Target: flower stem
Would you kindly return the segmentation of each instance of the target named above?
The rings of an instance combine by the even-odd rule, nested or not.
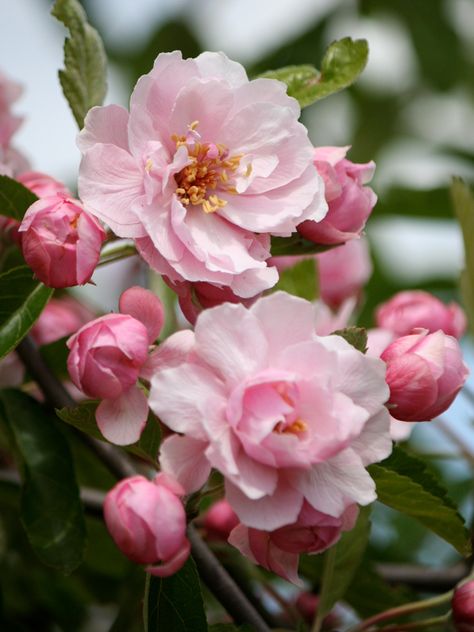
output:
[[[334,572],[337,549],[335,545],[326,552],[323,574],[321,580],[322,586],[322,590],[316,614],[311,630],[311,632],[319,632],[321,628],[324,618],[328,612],[325,607],[325,595],[328,588],[332,582]]]
[[[399,625],[389,625],[382,628],[383,632],[402,632],[421,629],[434,627],[440,625],[444,625],[449,619],[450,615],[450,611],[443,615]]]
[[[99,267],[137,254],[137,251],[134,245],[128,241],[121,240],[117,240],[106,245],[102,248],[100,259],[97,267]]]
[[[366,619],[353,628],[352,628],[351,632],[361,632],[381,622],[394,618],[418,612],[450,602],[453,596],[454,590],[451,590],[438,596],[406,604],[384,611]],[[404,626],[409,624],[400,624]]]

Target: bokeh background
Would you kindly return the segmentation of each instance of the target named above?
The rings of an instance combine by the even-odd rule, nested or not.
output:
[[[90,19],[103,36],[110,62],[108,101],[125,105],[137,77],[149,70],[158,52],[181,48],[185,56],[193,56],[204,50],[221,50],[245,65],[250,75],[291,64],[312,63],[318,67],[326,46],[333,40],[344,36],[367,38],[371,50],[368,66],[355,86],[305,109],[302,118],[315,145],[353,145],[349,157],[356,162],[376,161],[377,167],[373,187],[380,198],[367,229],[372,250],[374,269],[359,322],[370,326],[374,306],[402,288],[426,288],[447,301],[457,297],[457,280],[463,261],[461,233],[453,218],[449,192],[451,177],[457,175],[472,182],[474,173],[474,0],[197,0],[83,0]],[[30,158],[33,167],[75,186],[80,155],[75,146],[76,127],[57,82],[57,69],[62,66],[63,28],[49,14],[50,2],[43,0],[0,0],[0,66],[10,77],[23,83],[25,91],[15,110],[26,118],[15,144]],[[34,565],[14,586],[18,606],[34,618],[41,612],[44,620],[34,630],[109,630],[135,630],[131,627],[111,627],[117,614],[107,601],[116,597],[124,577],[129,575],[129,589],[120,597],[127,600],[141,581],[114,551],[98,524],[92,523],[92,543],[82,575],[60,582],[50,579],[47,592],[44,588],[44,576]],[[420,562],[431,565],[453,563],[458,559],[450,548],[407,519],[376,508],[371,549],[381,562]],[[426,454],[431,466],[443,473],[454,499],[461,500],[467,517],[471,516],[472,463],[458,457],[459,447],[441,428],[419,427],[414,434],[412,445]],[[474,454],[473,405],[468,396],[461,396],[446,416],[451,428]],[[90,298],[105,309],[114,308],[122,275],[116,273],[90,292]],[[469,340],[463,342],[468,362],[474,367],[474,355]],[[388,603],[396,602],[393,591],[384,592],[378,583],[379,592]],[[94,546],[107,551],[107,557],[94,556]],[[32,597],[28,606],[20,596],[26,589]]]

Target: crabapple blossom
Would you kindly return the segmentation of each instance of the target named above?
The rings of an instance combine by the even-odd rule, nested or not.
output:
[[[378,327],[389,330],[398,336],[408,335],[416,328],[423,328],[433,332],[441,329],[445,334],[453,336],[458,339],[462,336],[466,328],[466,317],[463,310],[457,303],[453,302],[447,305],[431,294],[420,290],[398,292],[388,301],[378,307],[375,316]]]
[[[94,318],[94,313],[77,300],[71,296],[62,296],[59,298],[52,298],[46,306],[30,332],[35,341],[39,346],[49,344],[75,332],[85,324]]]
[[[321,553],[339,540],[342,531],[353,529],[358,513],[357,505],[349,505],[340,517],[334,517],[323,513],[316,510],[305,501],[295,522],[270,532],[256,529],[240,524],[234,528],[229,537],[229,543],[238,548],[240,552],[254,562],[296,584],[302,585],[298,575],[298,569],[299,555],[303,553]]]
[[[451,604],[453,621],[456,632],[474,632],[474,580],[470,580],[455,589]]]
[[[79,201],[59,195],[40,199],[32,204],[27,211],[19,228],[23,254],[27,263],[33,270],[37,278],[49,287],[61,288],[84,284],[89,281],[99,260],[101,246],[106,237],[105,232],[96,219],[86,212]]]
[[[428,421],[445,411],[450,405],[466,380],[468,374],[468,370],[462,359],[462,354],[457,340],[440,330],[432,334],[425,329],[417,329],[410,335],[398,338],[383,351],[380,358],[387,364],[386,379],[390,389],[390,398],[388,403],[391,415],[396,419],[403,421]]]
[[[389,415],[384,405],[389,394],[384,378],[384,364],[378,359],[366,357],[339,336],[318,337],[315,332],[315,311],[312,303],[280,292],[259,299],[249,308],[227,303],[204,311],[198,316],[194,333],[188,332],[186,347],[179,342],[169,366],[162,362],[151,379],[150,406],[170,429],[182,434],[170,436],[163,442],[160,455],[162,469],[177,478],[187,492],[195,491],[206,481],[212,466],[224,474],[227,499],[242,523],[251,528],[272,531],[296,521],[305,501],[316,511],[337,518],[353,503],[368,504],[376,498],[375,486],[364,466],[387,457],[392,447],[389,435]]]
[[[221,499],[212,505],[206,513],[204,517],[203,523],[206,533],[207,540],[219,540],[226,541],[233,528],[236,527],[239,522],[238,518],[230,505],[225,499]]]
[[[72,382],[87,395],[102,400],[96,411],[96,420],[103,435],[110,441],[119,445],[131,444],[137,441],[145,425],[148,413],[148,403],[145,395],[136,383],[148,359],[149,345],[153,343],[163,324],[163,310],[159,299],[149,291],[138,287],[131,287],[123,293],[120,300],[120,307],[125,311],[134,312],[136,317],[126,313],[105,315],[86,324],[66,342],[70,351],[67,364]]]
[[[17,116],[12,113],[11,107],[18,99],[22,92],[22,87],[17,83],[9,79],[4,73],[0,71],[0,174],[15,177],[20,173],[28,168],[28,161],[21,153],[11,146],[11,140],[14,134],[22,123],[22,117]]]
[[[186,517],[184,508],[179,497],[183,492],[179,485],[160,475],[152,482],[142,476],[138,475],[121,480],[106,496],[104,507],[104,516],[107,527],[118,548],[133,562],[147,565],[145,570],[152,575],[166,577],[178,571],[189,556],[190,544],[186,536]]]
[[[314,153],[314,163],[317,170],[323,178],[325,185],[325,197],[328,204],[328,212],[324,219],[319,222],[307,220],[298,226],[298,232],[308,239],[316,243],[329,245],[340,244],[359,237],[373,208],[377,202],[377,197],[371,188],[366,185],[372,178],[376,163],[357,164],[345,159],[349,147],[316,147]]]
[[[285,84],[271,79],[248,80],[244,68],[221,53],[203,53],[194,59],[182,59],[180,51],[159,54],[151,72],[140,78],[131,96],[130,113],[116,105],[91,108],[77,142],[83,154],[79,177],[79,194],[89,210],[106,223],[118,236],[133,238],[142,257],[158,272],[167,276],[172,283],[182,281],[211,283],[228,288],[240,298],[249,298],[274,285],[278,279],[277,271],[266,264],[270,254],[270,235],[289,236],[303,220],[321,220],[327,212],[323,182],[313,165],[313,149],[304,127],[298,120],[300,109],[297,101],[287,95]]]
[[[334,308],[339,307],[348,297],[358,297],[362,289],[369,279],[372,273],[372,266],[367,242],[364,238],[350,241],[345,244],[316,255],[319,272],[320,296],[325,303]]]
[[[40,198],[53,197],[57,195],[68,197],[72,197],[72,194],[65,185],[52,177],[41,172],[31,171],[26,171],[18,175],[16,179]]]

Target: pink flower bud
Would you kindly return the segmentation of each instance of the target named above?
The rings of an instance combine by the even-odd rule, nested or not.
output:
[[[27,263],[42,282],[49,287],[60,288],[83,284],[89,281],[99,260],[101,246],[106,237],[105,232],[96,220],[85,212],[80,202],[59,195],[38,200],[27,211],[19,229],[22,234],[22,244],[23,254]]]
[[[62,296],[64,297],[51,299],[44,309],[39,318],[31,330],[31,334],[38,345],[45,345],[58,340],[77,331],[83,325],[93,319],[95,315],[86,307],[71,296]]]
[[[457,588],[454,593],[451,605],[452,609],[452,618],[454,623],[454,627],[457,632],[474,632],[474,580],[471,580]]]
[[[389,330],[398,336],[408,335],[416,328],[424,328],[431,332],[441,329],[445,333],[459,339],[463,334],[466,328],[466,317],[461,307],[453,302],[446,306],[436,297],[425,291],[404,291],[398,293],[385,303],[379,306],[376,312],[376,322],[379,327]]]
[[[228,502],[224,499],[222,499],[212,505],[205,515],[204,520],[204,527],[205,527],[208,540],[227,541],[228,536],[232,530],[239,522],[238,518]]]
[[[319,244],[340,244],[352,239],[359,237],[372,210],[377,200],[376,196],[372,189],[364,185],[371,180],[375,167],[375,163],[356,164],[344,158],[349,147],[321,147],[315,148],[314,157],[314,163],[317,170],[324,180],[325,188],[325,197],[328,204],[328,211],[325,217],[319,222],[308,220],[299,225],[297,229],[305,238]]]
[[[166,277],[164,277],[165,282],[177,293],[180,307],[185,317],[190,323],[194,325],[199,314],[202,310],[216,306],[225,302],[234,303],[241,303],[248,307],[260,296],[260,293],[249,299],[243,299],[235,295],[229,287],[225,286],[221,287],[210,283],[202,282],[172,282]]]
[[[150,565],[145,569],[151,574],[166,577],[178,571],[186,561],[190,551],[190,544],[186,537],[186,515],[181,501],[166,482],[158,479],[154,483],[140,475],[121,480],[106,496],[104,507],[104,516],[107,527],[118,548],[133,562]]]
[[[313,622],[316,616],[320,598],[319,596],[313,593],[304,591],[300,592],[295,601],[295,606],[305,621],[309,624]],[[322,630],[337,629],[342,624],[336,612],[332,611],[323,619],[322,626]]]
[[[138,378],[140,369],[147,359],[148,345],[148,334],[145,326],[136,319],[128,315],[116,314],[110,314],[101,317],[85,325],[73,336],[68,340],[67,345],[70,350],[68,361],[68,370],[74,384],[81,390],[91,397],[106,398],[116,398],[135,384]]]
[[[16,179],[40,198],[52,197],[58,195],[66,197],[72,197],[71,193],[65,185],[46,174],[34,171],[27,171],[20,174]]]
[[[369,279],[372,273],[372,266],[367,242],[363,239],[357,239],[317,255],[319,269],[320,293],[322,300],[333,308],[340,306],[347,298],[359,296],[363,287]]]
[[[448,408],[463,385],[468,375],[468,370],[462,359],[461,349],[455,338],[448,336],[441,330],[431,334],[426,330],[416,330],[413,334],[399,338],[389,345],[381,355],[387,366],[386,381],[390,388],[389,411],[394,418],[403,421],[429,421],[443,412]]]

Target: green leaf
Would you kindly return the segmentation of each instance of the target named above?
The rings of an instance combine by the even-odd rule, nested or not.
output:
[[[316,261],[312,258],[299,262],[280,273],[279,280],[274,290],[281,290],[302,298],[312,301],[318,298],[318,279]]]
[[[39,199],[34,193],[17,181],[4,175],[0,175],[0,214],[14,219],[21,222],[26,211],[33,203]]]
[[[280,69],[263,73],[262,77],[280,80],[287,84],[287,91],[289,95],[297,99],[302,108],[343,89],[354,83],[365,67],[368,57],[368,45],[366,40],[354,40],[347,37],[330,44],[323,58],[320,71],[310,65],[288,66]]]
[[[271,242],[271,252],[272,256],[285,256],[317,254],[324,252],[336,246],[337,245],[327,245],[317,244],[303,238],[298,233],[294,233],[291,237],[272,237]]]
[[[56,410],[56,413],[60,419],[73,426],[82,432],[99,440],[107,442],[98,428],[95,416],[95,414],[99,401],[88,401],[71,408],[64,408]],[[125,450],[145,460],[156,467],[159,448],[161,440],[161,432],[159,422],[150,410],[146,426],[138,442],[124,447]]]
[[[34,279],[31,269],[27,266],[21,266],[10,270],[0,275],[0,295],[2,299],[0,303],[0,358],[14,349],[31,328],[52,295],[53,290]]]
[[[368,469],[376,484],[378,500],[388,506],[416,519],[451,545],[462,555],[467,556],[471,551],[470,537],[463,520],[455,505],[447,495],[446,491],[421,460],[409,454],[400,448],[396,446],[391,456],[379,464],[371,465]]]
[[[361,327],[352,326],[343,329],[334,331],[333,334],[338,335],[342,337],[350,344],[356,349],[362,352],[362,353],[366,353],[367,349],[367,344],[368,338],[366,329]]]
[[[461,227],[464,243],[465,263],[465,267],[461,275],[460,283],[462,296],[463,300],[468,316],[471,333],[474,333],[474,239],[474,196],[469,186],[464,183],[460,178],[454,178],[451,188],[451,196],[455,214]]]
[[[159,578],[148,575],[144,603],[144,626],[145,632],[158,632],[167,630],[175,632],[204,632],[208,630],[198,575],[194,561],[191,556],[179,572],[167,578]]]
[[[351,531],[344,533],[339,542],[324,554],[325,558],[317,617],[320,623],[330,611],[336,602],[343,597],[358,568],[367,545],[370,531],[370,506],[361,508],[356,525]]]
[[[0,391],[0,417],[12,439],[21,462],[23,484],[21,499],[21,520],[33,549],[42,562],[65,573],[70,573],[81,563],[84,551],[86,534],[81,502],[68,443],[57,426],[54,418],[35,400],[25,394],[13,389]]]
[[[88,23],[86,14],[78,0],[56,0],[51,11],[52,15],[62,22],[69,31],[70,37],[65,39],[64,48],[64,70],[59,70],[59,77],[62,89],[80,129],[83,127],[86,114],[91,107],[102,104],[106,94],[107,88],[106,76],[107,72],[105,50],[101,39],[97,31]]]

